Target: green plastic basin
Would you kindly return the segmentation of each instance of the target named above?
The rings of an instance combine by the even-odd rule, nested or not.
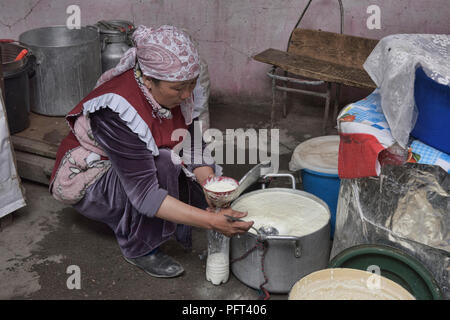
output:
[[[371,245],[360,245],[348,248],[337,255],[329,262],[329,268],[349,268],[363,270],[368,270],[369,266],[379,266],[381,275],[397,283],[406,289],[418,300],[442,300],[442,294],[440,289],[432,275],[417,259],[396,248],[383,245]]]

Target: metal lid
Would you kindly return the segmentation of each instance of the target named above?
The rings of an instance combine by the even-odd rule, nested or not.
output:
[[[107,22],[111,24],[123,27],[128,31],[126,32],[133,32],[135,28],[135,26],[132,22],[124,20],[108,20]]]
[[[99,33],[115,35],[124,34],[130,33],[134,28],[134,26],[131,22],[120,20],[112,20],[108,21],[103,20],[99,21],[94,25],[99,29]]]
[[[303,169],[307,169],[318,172],[338,175],[338,158],[340,137],[337,135],[332,135],[330,136],[323,136],[310,139],[297,146],[293,153],[292,158],[289,164],[289,169],[292,171],[297,171]]]

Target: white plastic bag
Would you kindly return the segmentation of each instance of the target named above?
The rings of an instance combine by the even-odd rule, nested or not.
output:
[[[16,168],[15,160],[13,153],[7,121],[6,114],[6,109],[2,97],[2,93],[0,89],[0,218],[26,205]]]
[[[426,34],[398,34],[382,38],[364,63],[364,68],[378,87],[380,88],[382,109],[391,130],[394,138],[404,149],[407,145],[410,133],[414,128],[418,114],[415,106],[414,93],[415,70],[421,66],[428,77],[443,85],[450,85],[450,35]]]

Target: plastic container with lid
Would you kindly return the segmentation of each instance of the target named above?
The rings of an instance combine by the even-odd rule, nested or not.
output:
[[[338,174],[338,161],[339,145],[340,139],[338,135],[332,135],[330,136],[323,136],[310,139],[297,146],[293,153],[289,166],[290,171],[299,171],[303,187],[306,192],[313,194],[326,202],[330,210],[331,216],[331,238],[333,238],[336,218],[336,213],[340,184],[340,180]]]

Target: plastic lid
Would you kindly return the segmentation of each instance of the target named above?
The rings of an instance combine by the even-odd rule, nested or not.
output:
[[[294,151],[288,168],[292,171],[297,171],[303,169],[307,169],[318,172],[330,174],[338,174],[338,158],[340,137],[337,135],[332,135],[328,136],[323,136],[310,139],[298,145]]]

